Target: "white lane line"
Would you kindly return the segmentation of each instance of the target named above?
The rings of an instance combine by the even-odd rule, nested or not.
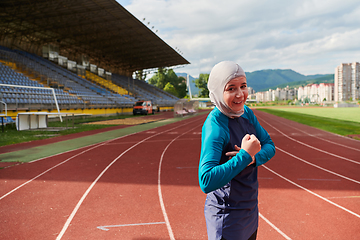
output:
[[[281,235],[282,235],[285,239],[290,240],[292,239],[289,237],[278,228],[272,223],[267,219],[259,212],[259,216],[273,228]]]
[[[171,144],[180,137],[198,127],[202,125],[204,123],[201,123],[201,124],[183,133],[172,140],[165,148],[160,158],[159,166],[158,171],[158,195],[160,204],[162,211],[166,224],[168,230],[169,236],[171,240],[175,240],[175,239],[168,217],[165,207],[162,194],[161,185],[161,169],[163,160],[165,153]]]
[[[149,138],[151,138],[154,136],[151,136],[139,142],[126,150],[111,162],[98,176],[92,183],[89,187],[85,192],[77,204],[72,212],[68,218],[61,231],[57,237],[56,239],[58,240],[62,238],[70,224],[75,215],[83,202],[87,196],[94,186],[98,181],[113,164],[121,157],[126,153],[136,146],[143,142]]]
[[[104,145],[120,139],[123,138],[133,135],[137,134],[140,132],[136,132],[113,139],[111,139],[101,143],[97,143],[86,146],[80,148],[67,151],[56,154],[42,158],[29,162],[29,163],[33,163],[42,160],[61,155],[67,153],[79,150],[85,148],[90,147],[92,147],[88,149],[73,156],[54,166],[48,169],[31,179],[20,185],[7,193],[0,197],[0,201],[1,200],[12,193],[31,182],[40,177],[46,173],[61,165],[78,156],[88,151]],[[194,121],[190,122],[191,123]]]
[[[326,198],[321,196],[321,195],[315,193],[300,185],[288,179],[276,172],[272,170],[264,165],[261,166],[263,167],[269,171],[283,179],[288,182],[294,185],[299,188],[300,188],[313,195],[335,206],[359,218],[360,218],[360,215],[349,210],[344,207],[341,206],[331,201]]]
[[[107,231],[111,230],[109,228],[125,227],[134,226],[139,226],[150,225],[154,225],[165,224],[165,222],[153,222],[149,223],[144,223],[128,224],[116,225],[100,226],[96,227],[101,230]]]
[[[135,134],[138,133],[138,132],[134,133],[133,133],[126,135],[113,139],[107,140],[103,142],[90,144],[90,145],[85,146],[75,149],[70,150],[49,156],[34,160],[29,162],[30,163],[32,163],[46,159],[48,159],[48,158],[60,155],[71,152],[79,150],[85,148],[93,146],[98,147],[116,140],[130,136]],[[85,149],[84,153],[86,151]]]
[[[136,134],[137,133],[132,133],[125,136],[123,136],[100,143],[93,144],[79,148],[80,149],[75,149],[60,153],[50,156],[39,159],[30,162],[28,163],[33,163],[37,161],[43,160],[49,158],[63,154],[81,149],[88,147],[91,147],[77,154],[52,167],[48,169],[31,179],[20,185],[4,195],[0,197],[0,201],[1,200],[12,193],[24,186],[28,184],[48,172],[63,164],[76,157],[87,152],[96,148],[102,146],[111,142],[112,141],[118,140],[122,138]]]
[[[12,193],[24,186],[38,178],[50,171],[61,165],[78,156],[96,148],[105,144],[106,143],[102,143],[102,144],[97,145],[81,152],[67,159],[60,163],[59,163],[52,167],[48,169],[31,179],[22,184],[10,191],[4,195],[0,197],[0,201],[1,200]]]
[[[355,148],[345,145],[335,142],[334,142],[330,140],[319,137],[315,135],[311,134],[299,129],[287,124],[285,124],[286,126],[290,127],[299,131],[308,135],[319,139],[330,143],[332,144],[346,148],[357,151],[360,151],[360,149]],[[337,134],[329,133],[335,135],[339,137],[345,138],[345,137]],[[280,122],[282,121],[274,120],[276,121],[280,123],[280,124],[284,124],[285,123]],[[348,139],[355,140],[351,138],[347,138],[345,139]]]
[[[331,171],[314,164],[307,161],[288,152],[277,147],[274,147],[277,149],[292,157],[301,161],[312,166],[327,172],[337,176],[353,182],[359,184],[360,184],[360,181],[355,180],[342,175]]]
[[[270,126],[280,133],[284,136],[290,139],[291,140],[308,147],[313,149],[324,153],[341,159],[360,165],[360,162],[344,157],[328,152],[318,148],[312,146],[297,140],[287,135],[276,128],[272,125],[265,121],[266,120],[260,119]]]
[[[123,152],[117,157],[103,170],[89,187],[86,191],[81,198],[68,218],[61,231],[57,237],[56,240],[60,240],[62,238],[70,224],[75,215],[83,202],[87,196],[94,186],[98,181],[113,164],[126,153],[132,149],[133,148],[149,139],[150,139],[158,135],[162,134],[180,127],[196,121],[197,120],[195,120],[188,123],[183,124],[159,133],[152,135],[135,144]]]

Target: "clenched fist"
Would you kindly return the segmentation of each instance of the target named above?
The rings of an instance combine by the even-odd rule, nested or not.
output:
[[[247,153],[253,157],[257,153],[261,150],[261,146],[260,142],[256,137],[256,136],[252,134],[252,135],[247,134],[243,137],[241,145],[241,149],[245,150]]]

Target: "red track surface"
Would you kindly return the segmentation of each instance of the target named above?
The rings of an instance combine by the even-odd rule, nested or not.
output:
[[[206,195],[198,188],[197,169],[200,152],[201,127],[206,115],[201,115],[148,131],[141,132],[79,150],[69,152],[31,163],[18,165],[0,170],[0,239],[122,239],[151,240],[174,239],[182,240],[199,239],[207,239],[203,208]],[[360,142],[328,133],[261,112],[255,111],[261,124],[270,134],[277,148],[276,156],[263,167],[259,167],[259,207],[261,216],[258,239],[360,239]]]

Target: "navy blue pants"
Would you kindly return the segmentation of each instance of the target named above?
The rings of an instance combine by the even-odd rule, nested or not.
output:
[[[257,236],[257,229],[253,234],[248,240],[256,240]],[[226,239],[222,237],[221,240],[226,240]]]

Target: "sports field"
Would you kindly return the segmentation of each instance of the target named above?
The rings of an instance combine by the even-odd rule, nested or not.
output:
[[[0,147],[0,158],[14,163],[0,170],[0,239],[113,239],[136,240],[194,240],[207,239],[205,220],[203,214],[204,203],[206,196],[199,188],[197,174],[201,143],[201,130],[207,114],[200,114],[179,119],[172,119],[173,113],[160,113],[161,121],[123,127],[91,134],[79,133],[73,135]],[[263,127],[268,131],[276,146],[276,154],[269,162],[259,167],[259,223],[258,240],[347,239],[360,239],[360,180],[359,176],[360,164],[360,141],[333,134],[260,111],[254,110],[256,116]],[[20,159],[23,163],[13,164]]]
[[[276,110],[291,112],[299,113],[317,116],[322,117],[335,119],[340,120],[351,121],[360,123],[360,107],[356,108],[356,107],[343,108],[323,107],[295,107],[289,108],[286,107],[282,108],[276,108]]]
[[[342,109],[334,108],[312,107],[285,107],[281,108],[277,107],[272,107],[268,108],[258,108],[259,110],[306,125],[344,136],[354,138],[360,140],[360,124],[358,115],[360,109],[356,108],[340,108]]]

